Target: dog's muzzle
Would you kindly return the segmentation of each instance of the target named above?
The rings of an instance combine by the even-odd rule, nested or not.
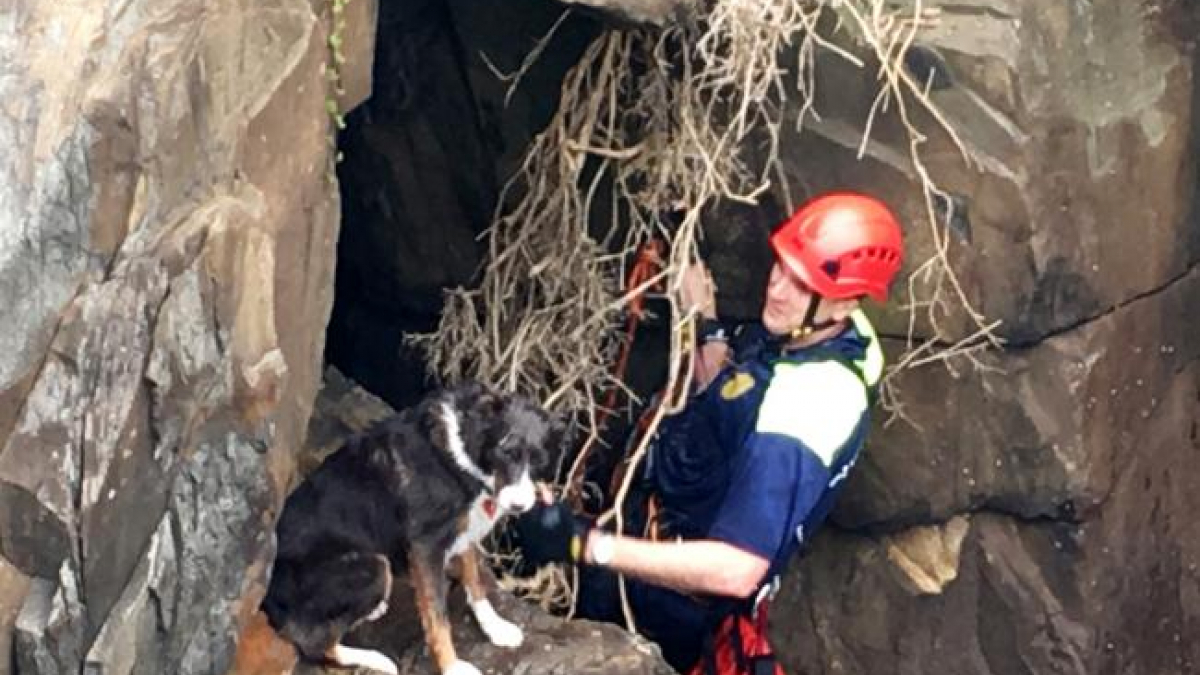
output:
[[[501,510],[507,513],[524,513],[533,507],[536,502],[536,491],[535,486],[527,470],[523,471],[519,480],[500,489],[496,496],[497,502]]]

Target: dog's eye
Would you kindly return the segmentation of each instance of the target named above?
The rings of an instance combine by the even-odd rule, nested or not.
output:
[[[506,439],[497,445],[495,450],[496,456],[503,461],[510,462],[514,461],[520,458],[521,452],[521,448],[506,437]]]
[[[528,463],[535,469],[541,469],[547,467],[549,460],[549,453],[545,448],[539,447],[534,447],[528,454]]]

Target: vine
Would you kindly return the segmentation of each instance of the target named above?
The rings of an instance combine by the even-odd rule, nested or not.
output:
[[[343,160],[343,155],[337,146],[337,134],[346,128],[344,112],[341,108],[340,100],[345,94],[343,83],[343,71],[346,60],[344,48],[347,23],[346,18],[346,9],[352,0],[328,0],[329,18],[329,30],[326,42],[329,58],[323,65],[323,72],[328,84],[325,100],[325,109],[333,126],[328,139],[334,166]],[[331,166],[329,173],[330,180],[336,183],[336,177]]]

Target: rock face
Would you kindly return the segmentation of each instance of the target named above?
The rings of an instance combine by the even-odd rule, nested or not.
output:
[[[1072,7],[1014,1],[938,2],[939,22],[920,33],[910,69],[923,81],[934,68],[932,100],[946,113],[975,164],[967,171],[947,136],[932,133],[925,151],[931,175],[951,193],[959,214],[949,238],[952,266],[984,315],[1004,321],[998,331],[1009,344],[982,357],[983,372],[964,361],[912,369],[896,379],[907,419],[879,425],[833,519],[844,529],[818,540],[811,555],[792,569],[774,614],[774,632],[790,671],[808,673],[1189,673],[1200,667],[1199,530],[1190,515],[1200,506],[1195,473],[1186,470],[1200,448],[1200,339],[1191,326],[1200,309],[1196,160],[1198,141],[1195,33],[1195,9],[1180,3],[1098,2]],[[891,202],[909,223],[910,271],[933,254],[919,189],[906,165],[907,141],[894,117],[881,117],[863,162],[853,157],[875,80],[871,67],[859,72],[831,56],[820,61],[817,80],[840,82],[820,89],[820,119],[790,147],[787,170],[816,191],[837,186],[873,191]],[[962,338],[971,330],[963,312],[952,311],[940,322],[949,338]],[[879,317],[886,332],[903,337],[906,317],[893,307]],[[892,340],[889,353],[901,354],[904,340]],[[918,320],[917,334],[930,335],[931,326]]]
[[[1074,380],[1043,391],[1059,403],[1042,408],[1024,362],[1010,364],[1017,386],[992,386],[998,397],[986,396],[987,379],[973,386],[936,379],[919,381],[948,394],[939,397],[945,421],[937,420],[934,401],[915,405],[917,420],[929,420],[931,439],[944,432],[944,442],[919,444],[920,436],[879,429],[838,516],[845,522],[871,521],[894,528],[912,518],[939,520],[957,498],[975,502],[983,512],[947,526],[916,526],[882,538],[833,532],[816,542],[812,555],[793,567],[775,611],[775,635],[795,672],[821,673],[1189,673],[1199,664],[1200,527],[1190,515],[1200,508],[1194,477],[1187,469],[1200,449],[1200,352],[1193,338],[1185,349],[1156,343],[1158,325],[1177,337],[1199,309],[1200,274],[1193,270],[1184,280],[1070,334],[1054,338],[1035,349],[1041,360],[1062,356],[1062,342],[1081,342],[1099,356]],[[1086,509],[1072,510],[1066,489],[1074,475],[1045,469],[1057,454],[1029,419],[1057,420],[1068,433],[1059,448],[1078,447],[1080,470],[1103,474],[1106,488]],[[988,463],[999,459],[1018,463],[1026,452],[1034,461],[1010,476]],[[1006,446],[986,427],[1007,422],[1013,430]],[[1054,512],[1040,513],[1056,491],[1064,501]],[[1012,390],[1025,392],[1025,408],[1006,398]],[[962,431],[966,419],[976,419],[973,434]]]
[[[293,472],[293,449],[301,442],[316,388],[331,300],[339,202],[333,181],[324,65],[329,58],[322,6],[299,0],[139,1],[18,2],[8,4],[0,30],[0,48],[6,55],[0,73],[0,412],[0,672],[39,673],[224,673],[230,664],[236,635],[259,601],[272,546],[269,528]]]

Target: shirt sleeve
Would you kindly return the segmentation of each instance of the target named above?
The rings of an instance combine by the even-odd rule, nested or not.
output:
[[[857,378],[839,363],[821,362],[779,366],[762,402],[755,429],[746,439],[728,491],[709,532],[710,538],[726,542],[772,561],[796,532],[829,485],[834,457],[853,435],[866,410],[866,392]]]
[[[758,434],[751,435],[745,459],[732,482],[709,533],[710,538],[723,541],[772,561],[807,513],[820,497],[830,477],[829,469],[796,439],[772,433]]]

